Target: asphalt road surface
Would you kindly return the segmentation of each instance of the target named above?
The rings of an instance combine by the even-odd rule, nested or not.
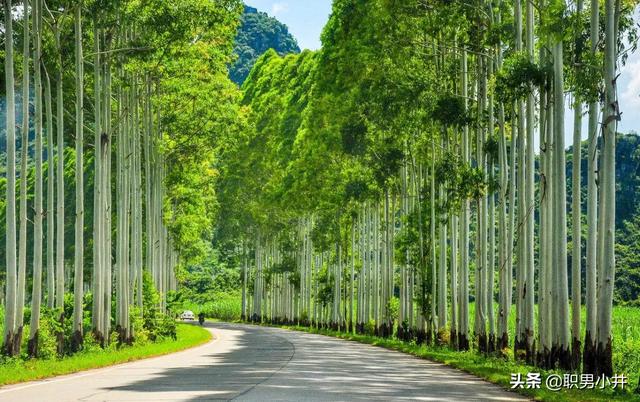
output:
[[[252,401],[384,401],[407,400],[438,401],[502,401],[525,400],[519,396],[460,371],[393,351],[318,335],[247,325],[225,324],[207,324],[208,329],[214,333],[215,340],[205,345],[179,353],[56,378],[0,388],[0,401],[204,401],[227,400]]]

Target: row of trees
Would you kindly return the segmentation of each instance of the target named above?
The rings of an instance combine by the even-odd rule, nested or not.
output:
[[[252,320],[295,321],[391,336],[427,342],[447,342],[459,350],[474,346],[486,354],[512,347],[516,357],[533,364],[612,375],[611,311],[615,268],[615,132],[620,116],[615,82],[626,39],[635,38],[631,18],[636,3],[610,0],[567,5],[564,1],[397,2],[337,0],[324,34],[322,51],[282,57],[271,51],[259,60],[244,85],[244,104],[249,105],[251,130],[221,154],[220,213],[226,219],[218,226],[218,237],[243,242],[243,314]],[[586,251],[582,245],[580,182],[581,118],[589,113],[588,206]],[[567,93],[575,116],[572,195],[567,197],[565,119]],[[580,311],[583,296],[587,312],[586,329],[581,328]],[[586,255],[586,290],[580,289],[584,250]],[[508,326],[515,301],[515,329]]]
[[[213,144],[204,152],[193,145],[198,143],[215,144],[217,137],[233,132],[243,116],[234,105],[238,93],[225,75],[241,7],[239,1],[59,1],[27,0],[23,2],[4,1],[7,168],[6,193],[6,289],[3,353],[14,356],[21,352],[25,303],[30,302],[28,355],[38,356],[39,326],[44,295],[49,308],[55,310],[63,329],[58,335],[59,353],[64,353],[65,335],[69,336],[71,350],[81,349],[85,328],[84,295],[91,294],[90,332],[103,346],[109,342],[114,324],[120,344],[133,340],[131,310],[142,314],[143,269],[149,272],[161,297],[160,305],[163,309],[167,292],[176,288],[175,266],[202,256],[214,209],[208,202],[213,191]],[[21,63],[22,112],[19,169],[16,173],[16,122],[15,67]],[[73,317],[64,315],[64,299],[67,291],[73,292]],[[75,216],[65,215],[72,194],[75,199]],[[74,169],[75,180],[72,185],[64,181],[67,169]],[[19,33],[13,31],[17,14],[23,26]],[[14,55],[14,47],[21,42],[23,51]],[[72,240],[65,236],[68,228],[74,228]],[[64,272],[73,266],[72,278]],[[29,298],[27,290],[29,279],[32,286]],[[198,100],[206,92],[206,100]]]

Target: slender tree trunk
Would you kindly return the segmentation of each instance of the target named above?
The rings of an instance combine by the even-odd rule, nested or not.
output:
[[[598,155],[598,102],[596,98],[589,103],[588,143],[587,170],[587,225],[588,229],[586,247],[586,292],[585,296],[586,312],[586,328],[583,357],[583,369],[584,373],[596,374],[596,364],[595,357],[596,345],[595,340],[597,329],[596,321],[597,317],[597,289],[596,285],[597,251],[598,185],[597,187]],[[591,54],[596,56],[599,37],[599,0],[591,0],[590,13],[590,38]]]
[[[28,354],[32,357],[37,357],[39,352],[39,325],[42,294],[42,275],[43,205],[42,155],[43,151],[42,137],[43,133],[43,126],[42,117],[43,113],[42,96],[41,55],[42,0],[34,0],[33,17],[35,51],[34,55],[35,107],[35,159],[34,234],[33,263],[33,277],[32,300],[30,331],[28,346]]]
[[[94,174],[93,229],[93,257],[92,290],[93,299],[92,324],[93,334],[99,344],[105,345],[107,341],[104,331],[104,310],[103,253],[107,250],[103,249],[104,224],[103,219],[103,176],[102,171],[103,167],[102,158],[102,98],[101,71],[102,67],[100,49],[101,33],[97,25],[94,29],[94,121],[95,125],[94,132]]]
[[[55,243],[55,221],[54,208],[55,202],[54,187],[55,183],[53,131],[53,116],[52,107],[51,84],[49,76],[45,69],[45,101],[46,117],[47,151],[47,207],[46,211],[47,231],[47,246],[46,250],[47,260],[47,305],[49,309],[53,309],[55,305],[55,292],[56,288],[55,265],[55,257],[54,253]]]
[[[533,364],[535,359],[534,342],[534,307],[535,299],[534,256],[534,229],[535,207],[534,180],[535,158],[534,150],[535,124],[535,106],[536,102],[534,92],[530,91],[526,101],[526,134],[525,203],[525,215],[526,223],[524,232],[525,242],[525,282],[524,286],[525,298],[524,302],[525,306],[525,322],[523,328],[526,356],[527,363]],[[534,28],[534,6],[533,1],[526,1],[526,49],[530,61],[534,63]]]
[[[20,219],[18,254],[18,276],[16,310],[16,331],[13,348],[13,354],[16,355],[20,353],[22,339],[24,320],[24,307],[26,291],[27,259],[27,241],[28,219],[27,194],[28,188],[29,127],[30,107],[30,61],[31,57],[30,50],[30,13],[26,11],[23,15],[23,63],[22,104],[21,154],[20,173]],[[27,11],[29,8],[29,0],[25,0],[24,7]]]
[[[572,323],[572,364],[573,368],[579,368],[580,363],[581,337],[581,268],[582,255],[581,226],[582,213],[581,208],[581,147],[582,103],[576,100],[574,115],[573,149],[572,162],[573,166],[572,179],[572,281],[571,289]]]
[[[459,318],[460,326],[458,344],[460,350],[469,350],[469,246],[470,248],[469,229],[470,203],[468,199],[463,199],[460,223],[460,289],[459,293],[460,299],[459,307],[460,309]],[[468,112],[468,68],[467,51],[463,50],[461,59],[462,79],[462,95],[464,102],[465,112]],[[462,154],[464,163],[468,165],[470,161],[469,126],[466,124],[463,128],[462,143]]]
[[[349,319],[348,332],[353,333],[353,322],[354,300],[354,291],[355,269],[355,259],[356,241],[355,237],[356,229],[355,231],[356,222],[354,218],[351,224],[351,255],[350,278],[350,292],[349,315]]]
[[[572,366],[576,369],[580,367],[581,353],[581,274],[582,252],[581,222],[582,218],[581,201],[581,150],[582,116],[583,111],[582,100],[577,96],[574,105],[574,119],[572,163],[573,167],[572,182],[572,253],[571,257],[572,265],[572,279],[571,290],[572,340],[571,344],[572,356]],[[575,63],[578,67],[581,61],[582,41],[578,36],[575,41]],[[576,14],[581,16],[583,9],[583,0],[578,0],[576,4]]]
[[[611,327],[613,292],[615,281],[615,179],[615,156],[617,123],[620,119],[620,115],[616,92],[617,32],[617,15],[619,11],[619,1],[613,0],[605,0],[605,56],[604,61],[605,95],[603,111],[603,141],[604,145],[602,162],[601,199],[600,207],[604,209],[600,216],[603,221],[602,230],[598,235],[601,237],[603,254],[601,258],[602,264],[598,283],[600,287],[597,310],[597,330],[596,373],[608,376],[613,376],[612,353],[612,342]]]
[[[486,330],[487,304],[486,306],[487,278],[486,272],[487,266],[487,196],[481,196],[477,201],[478,208],[476,255],[476,308],[474,328],[478,343],[478,350],[483,353],[487,351],[488,342]],[[486,133],[481,118],[482,113],[478,113],[476,133],[476,158],[478,166],[482,171],[485,176],[487,172],[484,150]],[[477,59],[478,81],[478,91],[477,96],[480,110],[484,112],[486,105],[486,61],[484,57],[478,55]]]
[[[13,48],[12,7],[10,0],[3,0],[5,18],[4,22],[5,44],[5,71],[7,108],[6,121],[7,158],[6,209],[6,274],[5,309],[3,343],[3,352],[7,355],[14,355],[14,338],[16,334],[16,309],[17,283],[16,260],[16,207],[15,186],[16,182],[15,163],[15,101]]]
[[[445,330],[447,323],[447,247],[447,222],[446,215],[438,210],[437,219],[439,230],[438,238],[439,242],[439,261],[437,283],[437,296],[438,338],[439,342],[443,335],[441,331]],[[444,178],[440,178],[443,182],[439,184],[439,199],[444,208],[446,205],[446,194]],[[442,141],[445,148],[446,142],[445,138],[447,134],[446,128],[443,132],[443,137]],[[445,216],[443,223],[443,215]]]
[[[58,50],[58,62],[56,84],[56,110],[57,152],[56,179],[56,265],[56,298],[55,307],[60,311],[60,323],[62,328],[64,323],[64,308],[65,286],[64,258],[65,214],[64,173],[64,101],[62,59],[59,28],[57,28],[55,33],[56,41],[56,46]],[[62,355],[64,346],[64,334],[62,330],[57,334],[58,344],[58,353]]]
[[[555,274],[554,286],[556,290],[556,297],[554,303],[554,309],[557,321],[553,321],[557,335],[555,342],[555,355],[561,367],[567,369],[571,368],[571,358],[569,342],[569,317],[568,294],[567,265],[566,188],[566,178],[564,144],[564,95],[563,62],[563,50],[561,41],[553,44],[554,70],[554,190],[553,199],[554,221],[553,229],[554,237],[554,262],[553,267]]]
[[[432,142],[432,159],[430,179],[431,188],[430,193],[431,200],[430,207],[430,230],[431,256],[431,290],[430,301],[431,309],[429,331],[428,338],[431,333],[435,338],[439,329],[438,325],[436,304],[437,288],[437,267],[436,224],[436,212],[435,189],[435,158],[435,146]]]
[[[111,331],[112,302],[112,268],[113,264],[112,247],[112,197],[111,190],[112,186],[111,173],[112,168],[111,153],[111,99],[112,95],[111,80],[111,65],[108,53],[104,61],[102,74],[103,100],[101,103],[103,107],[102,116],[103,120],[101,138],[101,145],[102,153],[101,160],[103,165],[102,170],[103,177],[102,184],[102,194],[103,198],[102,207],[102,212],[104,221],[102,238],[103,242],[102,264],[103,268],[104,298],[103,325],[103,330],[108,342],[108,338]]]
[[[76,195],[75,238],[74,275],[74,309],[72,349],[77,350],[82,346],[83,340],[83,291],[84,281],[83,277],[84,257],[84,184],[83,173],[84,169],[83,156],[84,141],[83,137],[84,131],[84,108],[83,104],[84,90],[84,75],[82,37],[82,0],[77,5],[75,11],[75,49],[76,81],[76,163],[75,179]]]

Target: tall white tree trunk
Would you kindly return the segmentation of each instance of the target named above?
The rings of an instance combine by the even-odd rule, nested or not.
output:
[[[64,101],[62,56],[61,52],[60,35],[60,31],[58,27],[55,33],[56,43],[56,47],[58,51],[58,62],[56,82],[56,134],[57,138],[56,181],[56,228],[55,275],[58,279],[56,283],[56,296],[55,307],[60,311],[60,322],[62,326],[64,322],[65,273],[64,268],[65,259],[64,254],[65,221],[64,164]],[[62,355],[64,347],[64,334],[62,330],[57,334],[58,340],[58,353]]]
[[[459,317],[460,326],[458,344],[460,350],[469,350],[469,249],[470,245],[469,232],[470,204],[469,199],[462,199],[462,207],[460,223],[460,288],[459,293],[460,301],[459,306],[460,310]],[[464,100],[465,113],[468,113],[468,60],[467,51],[463,50],[461,59],[462,79],[462,96]],[[469,125],[463,126],[462,143],[462,156],[464,164],[470,164]]]
[[[524,316],[525,320],[523,328],[527,361],[532,364],[535,358],[534,343],[534,313],[535,293],[534,262],[534,229],[535,207],[534,180],[535,158],[534,148],[535,124],[535,108],[536,100],[533,90],[529,94],[526,101],[526,136],[525,201],[525,214],[526,224],[524,232],[525,258],[525,282],[524,287],[525,297]],[[526,50],[530,61],[534,63],[534,28],[534,6],[533,1],[526,1]]]
[[[554,134],[554,184],[553,199],[554,221],[553,229],[554,237],[554,261],[553,268],[555,272],[554,286],[556,290],[556,295],[553,309],[556,315],[554,322],[554,327],[557,332],[555,343],[556,354],[561,367],[569,369],[571,365],[569,329],[568,281],[567,276],[567,238],[566,215],[566,182],[564,134],[564,89],[563,66],[563,49],[561,41],[553,45],[552,51],[554,60]]]
[[[83,104],[84,90],[84,60],[82,42],[82,0],[76,5],[75,14],[75,56],[76,78],[76,135],[75,142],[76,154],[75,169],[76,210],[75,223],[75,245],[74,268],[74,311],[72,349],[76,350],[81,347],[83,340],[83,291],[84,281],[83,277],[84,259],[84,181],[83,177],[84,167],[83,149],[84,145],[84,108]]]
[[[100,51],[101,33],[97,25],[94,29],[94,145],[94,179],[93,224],[93,256],[92,289],[93,300],[92,323],[93,332],[98,342],[104,345],[106,341],[103,325],[104,321],[104,291],[103,272],[104,266],[103,253],[107,250],[103,249],[104,224],[103,219],[103,176],[102,171],[103,167],[102,158],[102,91],[101,56]]]
[[[598,168],[598,103],[597,99],[592,99],[589,104],[588,141],[587,170],[587,224],[588,228],[586,246],[586,285],[585,294],[586,316],[586,328],[583,357],[583,371],[587,373],[596,374],[596,364],[595,360],[597,323],[597,290],[596,286],[597,278],[597,229],[598,207],[598,188],[597,184]],[[599,0],[590,0],[590,49],[592,56],[596,55],[599,37]]]
[[[39,324],[42,293],[42,273],[43,209],[43,195],[42,160],[43,146],[42,142],[43,130],[43,108],[42,95],[41,56],[42,0],[34,0],[33,18],[35,50],[34,54],[35,86],[35,148],[34,225],[33,271],[32,303],[28,354],[33,357],[38,356]]]
[[[3,343],[3,352],[8,355],[15,355],[13,345],[16,334],[16,299],[17,287],[16,254],[16,207],[15,186],[16,182],[15,163],[15,90],[14,85],[12,9],[10,0],[3,0],[5,20],[4,18],[5,42],[5,71],[7,107],[6,120],[7,160],[6,209],[6,274],[5,309]]]
[[[20,177],[20,214],[19,219],[20,223],[19,234],[18,257],[18,276],[16,304],[16,333],[14,343],[14,354],[19,354],[20,350],[23,330],[24,318],[24,307],[26,291],[27,257],[27,244],[28,216],[27,198],[28,180],[28,167],[30,100],[30,62],[31,58],[30,49],[30,13],[26,11],[23,15],[23,58],[22,105],[21,150]],[[29,0],[25,0],[23,4],[25,10],[29,10]]]
[[[55,257],[54,253],[55,245],[55,217],[54,213],[55,197],[54,193],[55,177],[54,163],[55,165],[53,137],[53,118],[52,105],[51,86],[50,77],[45,70],[45,98],[46,120],[47,148],[47,204],[46,213],[47,229],[46,242],[47,246],[46,250],[47,260],[47,305],[50,310],[55,306],[56,279],[55,274]]]
[[[605,0],[605,52],[604,65],[605,95],[603,111],[603,140],[604,144],[601,173],[601,207],[604,211],[599,215],[603,221],[602,226],[603,230],[598,234],[601,238],[603,254],[601,258],[602,263],[598,282],[600,289],[598,294],[596,368],[597,373],[609,376],[613,376],[612,351],[612,338],[611,329],[613,290],[615,282],[615,210],[616,206],[615,193],[616,186],[615,161],[617,123],[620,119],[620,114],[616,91],[617,51],[617,18],[619,2],[614,0]]]

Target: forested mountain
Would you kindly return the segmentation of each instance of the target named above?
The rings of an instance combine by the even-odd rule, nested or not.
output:
[[[269,49],[274,49],[278,54],[283,55],[293,53],[299,53],[300,49],[295,38],[288,31],[287,26],[283,24],[276,19],[252,7],[245,5],[240,27],[235,42],[235,47],[234,52],[238,58],[229,69],[230,77],[233,81],[240,85],[245,81],[257,59]]]

